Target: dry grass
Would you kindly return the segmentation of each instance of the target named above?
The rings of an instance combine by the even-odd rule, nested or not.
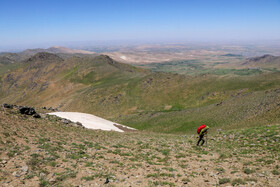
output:
[[[280,126],[278,125],[236,131],[222,132],[215,134],[209,134],[207,147],[194,147],[197,139],[192,136],[172,135],[144,132],[134,132],[122,133],[90,130],[67,126],[61,123],[60,119],[52,116],[42,119],[37,119],[20,115],[16,111],[5,109],[0,109],[0,131],[1,137],[0,144],[1,168],[0,173],[1,185],[28,186],[70,186],[85,185],[103,186],[107,177],[109,181],[108,186],[199,186],[238,184],[269,186],[277,186],[279,175],[279,138]],[[23,166],[28,166],[28,172],[23,171]]]

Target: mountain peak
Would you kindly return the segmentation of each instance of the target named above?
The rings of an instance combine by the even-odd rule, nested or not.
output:
[[[94,52],[82,50],[74,49],[72,49],[60,46],[53,46],[45,50],[46,52],[55,53],[66,53],[73,54],[77,53],[84,54],[94,54]]]
[[[267,59],[271,59],[275,58],[275,56],[268,54],[264,54],[266,55],[251,58],[249,58],[249,61],[258,61]]]
[[[52,46],[52,47],[49,48],[64,48],[66,47],[56,46]]]
[[[32,55],[42,52],[52,53],[55,54],[59,53],[72,54],[95,54],[95,52],[82,50],[66,48],[67,47],[57,46],[52,46],[52,47],[45,49],[40,48],[34,49],[29,49],[25,50],[22,52],[20,53],[27,55]]]
[[[250,58],[246,59],[246,61],[241,64],[244,65],[251,67],[256,67],[254,66],[261,67],[265,67],[269,66],[274,68],[278,68],[280,63],[280,56],[275,56],[268,54],[264,54],[266,55]]]
[[[63,59],[56,55],[51,53],[43,52],[39,52],[28,59],[27,62],[40,61],[63,61]]]

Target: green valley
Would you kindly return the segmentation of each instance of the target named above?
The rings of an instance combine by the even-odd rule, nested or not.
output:
[[[230,70],[224,72],[218,68],[211,72],[186,75],[160,72],[153,72],[137,67],[117,62],[104,55],[92,57],[88,56],[83,57],[74,55],[63,59],[57,55],[43,52],[33,56],[23,62],[14,70],[1,74],[1,102],[41,107],[43,106],[57,108],[62,111],[76,111],[90,113],[142,130],[169,133],[192,133],[198,124],[207,123],[215,129],[222,128],[235,128],[272,123],[279,123],[279,116],[280,100],[279,96],[280,80],[280,75],[279,71],[241,70]]]

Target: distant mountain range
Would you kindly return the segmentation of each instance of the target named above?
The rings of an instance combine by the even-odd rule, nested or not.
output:
[[[27,49],[21,52],[15,53],[6,52],[0,53],[0,65],[2,64],[17,63],[25,60],[36,54],[41,52],[45,52],[59,55],[61,57],[65,57],[63,58],[70,57],[73,55],[80,56],[92,56],[90,55],[96,56],[96,53],[94,52],[82,50],[72,49],[64,47],[54,46],[46,49],[41,48],[31,49]]]
[[[246,59],[246,61],[242,63],[242,65],[250,67],[254,67],[269,68],[280,68],[280,56],[276,56],[270,55],[267,54],[262,56],[250,58]]]
[[[22,54],[29,55],[33,55],[40,52],[45,52],[57,54],[59,53],[74,54],[95,54],[95,52],[88,51],[82,50],[72,49],[64,47],[56,46],[54,46],[46,49],[39,48],[35,49],[30,49],[24,50],[24,51],[20,53]]]

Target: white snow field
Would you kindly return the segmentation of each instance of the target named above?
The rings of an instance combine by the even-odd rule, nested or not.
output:
[[[92,129],[97,129],[109,131],[111,130],[121,132],[125,132],[114,125],[115,124],[131,130],[136,130],[136,129],[119,124],[93,115],[91,114],[75,112],[54,112],[52,113],[47,113],[50,115],[55,115],[59,117],[67,119],[73,122],[80,122],[85,128]]]

